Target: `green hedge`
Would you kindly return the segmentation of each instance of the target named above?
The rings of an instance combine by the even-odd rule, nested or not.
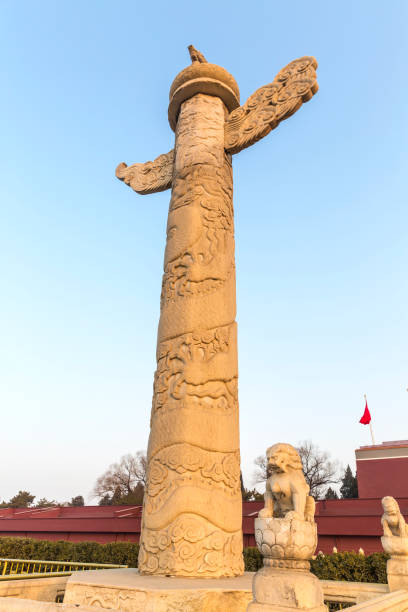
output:
[[[263,564],[262,561],[262,557],[257,547],[248,547],[244,548],[243,555],[244,559],[245,571],[252,571],[254,572],[261,568]]]
[[[376,553],[366,556],[353,552],[341,552],[328,555],[319,555],[311,561],[311,571],[320,579],[358,582],[387,583],[386,566],[386,562],[390,555],[383,553]]]
[[[0,537],[0,557],[11,558],[99,563],[122,564],[137,568],[137,560],[139,549],[139,544],[128,542],[122,542],[102,544],[95,542],[80,542],[52,541],[21,538]],[[318,555],[311,563],[311,570],[319,579],[338,580],[362,582],[387,583],[386,562],[389,556],[384,553],[377,553],[367,556],[352,552],[344,552],[327,555]],[[246,571],[257,571],[262,565],[262,557],[256,547],[249,547],[244,549],[244,559]]]
[[[9,558],[58,561],[69,561],[76,562],[127,565],[131,567],[137,567],[137,561],[139,545],[131,542],[121,542],[102,544],[95,542],[80,542],[52,541],[23,538],[0,537],[0,557]]]
[[[386,566],[386,562],[390,555],[383,553],[376,553],[366,556],[353,552],[341,552],[327,555],[317,555],[315,559],[311,560],[311,571],[320,579],[358,582],[387,583]],[[256,547],[249,547],[244,550],[244,559],[246,571],[257,571],[262,565],[262,558],[260,553]]]

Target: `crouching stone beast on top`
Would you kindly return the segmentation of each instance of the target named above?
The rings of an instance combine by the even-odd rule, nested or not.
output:
[[[387,496],[382,499],[382,504],[384,512],[381,519],[381,523],[384,531],[384,536],[391,537],[389,536],[408,537],[408,528],[402,515],[397,501],[392,496]]]
[[[268,462],[267,466],[268,474],[265,495],[265,506],[259,513],[259,518],[279,518],[303,520],[314,523],[315,501],[309,494],[310,488],[306,481],[303,473],[301,459],[296,449],[289,444],[277,443],[267,449],[266,453]]]

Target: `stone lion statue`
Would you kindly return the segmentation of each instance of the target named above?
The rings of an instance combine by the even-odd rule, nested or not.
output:
[[[268,472],[269,476],[266,483],[265,500],[265,506],[258,514],[259,518],[280,518],[304,520],[314,522],[315,501],[309,494],[310,488],[306,482],[303,472],[301,460],[297,450],[289,444],[277,443],[267,449],[266,454],[268,462]]]
[[[408,537],[408,527],[405,522],[404,518],[401,513],[397,502],[392,496],[387,496],[382,499],[382,504],[384,512],[381,519],[381,523],[384,531],[384,536]]]

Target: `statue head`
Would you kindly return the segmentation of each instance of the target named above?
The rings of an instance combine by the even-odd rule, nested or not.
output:
[[[390,515],[397,515],[400,513],[399,506],[397,502],[394,498],[390,496],[385,496],[387,497],[382,498],[382,504],[385,514]]]
[[[277,472],[279,473],[288,472],[292,470],[302,470],[302,463],[298,451],[292,445],[284,443],[277,443],[267,449],[266,453],[268,461],[268,473]]]

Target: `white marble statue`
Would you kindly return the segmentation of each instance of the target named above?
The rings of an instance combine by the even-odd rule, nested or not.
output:
[[[268,448],[266,452],[268,463],[268,471],[270,475],[266,482],[265,501],[265,507],[259,513],[259,518],[269,518],[271,517],[304,520],[314,523],[315,501],[309,494],[310,487],[306,482],[303,472],[300,456],[295,448],[289,444],[279,443]]]
[[[382,499],[382,504],[384,512],[381,519],[381,523],[384,531],[384,536],[389,537],[389,536],[404,537],[408,537],[408,527],[405,522],[404,518],[401,513],[397,502],[392,496],[387,496]]]
[[[387,496],[382,499],[382,504],[384,512],[381,519],[384,534],[381,538],[382,545],[385,552],[391,557],[387,562],[387,579],[390,591],[394,591],[402,589],[408,589],[408,527],[398,505],[397,501],[391,496]]]
[[[289,444],[279,443],[267,448],[268,470],[265,495],[265,506],[259,513],[255,521],[255,536],[257,545],[263,557],[263,566],[255,575],[253,581],[253,600],[248,607],[248,612],[280,612],[284,609],[292,609],[301,612],[326,612],[322,589],[318,579],[310,573],[310,560],[317,546],[317,528],[314,521],[315,501],[309,494],[310,489],[303,474],[301,459],[296,449]]]

